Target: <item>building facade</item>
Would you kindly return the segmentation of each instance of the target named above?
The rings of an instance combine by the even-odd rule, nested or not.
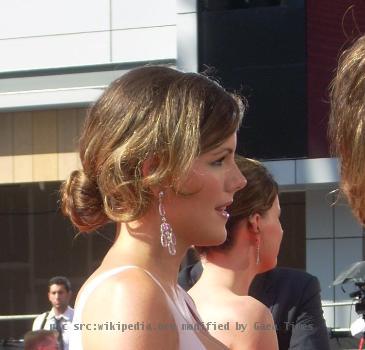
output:
[[[299,134],[305,144],[296,156],[282,154],[269,158],[251,147],[248,156],[261,158],[280,184],[283,212],[284,240],[279,259],[279,264],[304,269],[318,277],[321,283],[323,304],[352,300],[338,288],[329,288],[330,284],[341,271],[354,262],[363,260],[364,252],[363,230],[353,217],[345,201],[341,199],[333,206],[336,198],[332,191],[338,188],[338,162],[328,155],[327,143],[323,140],[328,110],[322,104],[337,57],[333,52],[338,52],[345,41],[336,35],[332,49],[327,47],[325,37],[332,38],[331,30],[337,32],[348,3],[341,0],[275,1],[247,1],[247,8],[235,8],[234,1],[162,0],[110,0],[88,1],[84,0],[55,2],[43,0],[3,0],[0,4],[0,224],[2,231],[0,249],[0,279],[5,287],[0,289],[0,314],[32,314],[47,310],[46,285],[50,276],[62,274],[70,277],[76,291],[98,263],[113,239],[113,225],[91,237],[75,236],[75,231],[59,212],[57,192],[61,182],[69,173],[80,165],[76,150],[78,136],[88,107],[111,81],[133,67],[151,63],[175,66],[188,71],[201,71],[204,64],[202,48],[202,34],[212,38],[212,46],[216,45],[205,20],[211,15],[227,16],[236,10],[249,18],[252,26],[246,34],[255,33],[254,15],[262,22],[266,11],[276,11],[281,16],[294,14],[302,19],[303,48],[303,58],[297,62],[285,63],[298,76],[299,92],[303,91],[303,101],[299,99],[291,106],[302,104]],[[325,306],[324,311],[328,327],[346,328],[357,317],[350,306]],[[30,321],[15,321],[0,327],[0,337],[21,337],[30,326]],[[280,130],[272,130],[273,137],[266,149],[280,139],[284,150],[294,146],[285,140],[285,123],[288,119],[283,118]],[[328,49],[327,57],[332,58],[324,71],[315,59]],[[332,13],[330,31],[319,30],[325,13]],[[219,61],[215,68],[229,86],[229,69],[219,68]],[[256,140],[260,136],[245,136],[240,135],[240,152],[245,154],[245,138]],[[240,53],[226,48],[227,64]],[[257,98],[251,105],[253,111],[247,118],[255,118],[255,103],[265,103]],[[233,42],[245,46],[245,41],[238,36]],[[288,80],[287,87],[293,90],[295,82]],[[280,81],[276,80],[273,90],[280,87]],[[324,37],[314,36],[313,28]],[[279,38],[272,50],[280,46]],[[337,12],[325,12],[336,7]],[[364,11],[364,5],[359,4],[360,11]]]

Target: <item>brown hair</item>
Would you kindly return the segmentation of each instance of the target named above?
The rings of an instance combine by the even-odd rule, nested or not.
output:
[[[278,193],[278,185],[266,168],[258,161],[240,156],[236,155],[236,159],[237,165],[240,170],[247,180],[247,185],[235,193],[233,204],[227,209],[230,215],[226,225],[227,234],[227,238],[225,242],[218,246],[210,247],[197,247],[197,250],[201,253],[206,253],[211,250],[226,250],[232,247],[234,243],[235,229],[238,223],[256,213],[263,215],[271,208]]]
[[[166,67],[151,66],[133,69],[112,83],[88,113],[80,140],[80,154],[83,170],[74,171],[62,187],[62,209],[80,231],[92,231],[112,220],[126,222],[138,219],[144,215],[152,200],[150,186],[161,184],[178,186],[197,156],[219,145],[238,129],[242,118],[244,104],[237,96],[226,92],[219,84],[200,74],[192,73],[185,73]],[[148,176],[142,177],[142,164],[147,159],[152,160],[153,167]]]
[[[336,74],[331,86],[330,98],[331,100],[331,110],[329,122],[329,135],[331,142],[331,148],[334,155],[338,156],[340,161],[340,170],[343,189],[355,214],[364,225],[365,221],[365,115],[365,36],[361,36],[348,50],[344,51],[340,58]]]
[[[54,330],[38,330],[34,331],[28,331],[24,336],[24,349],[27,350],[38,350],[40,347],[45,348],[53,345],[56,343],[57,345],[58,333],[58,332]],[[51,348],[54,349],[54,347]]]

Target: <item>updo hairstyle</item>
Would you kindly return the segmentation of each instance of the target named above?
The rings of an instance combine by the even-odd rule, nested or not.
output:
[[[203,75],[194,73],[184,73],[174,69],[160,66],[148,66],[129,71],[111,84],[88,112],[80,139],[79,146],[82,169],[73,171],[61,187],[62,209],[81,233],[93,231],[110,221],[127,222],[141,218],[150,206],[152,198],[151,185],[171,186],[177,189],[197,156],[218,146],[237,130],[240,124],[244,109],[244,104],[238,96],[228,93],[216,82]],[[148,176],[142,176],[142,165],[147,160],[152,164]]]

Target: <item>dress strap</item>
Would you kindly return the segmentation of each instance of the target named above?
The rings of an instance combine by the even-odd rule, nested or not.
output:
[[[170,296],[157,278],[147,270],[135,265],[125,265],[104,272],[97,276],[91,281],[87,285],[79,296],[79,300],[76,307],[74,317],[74,323],[81,323],[82,321],[81,317],[85,305],[89,297],[98,285],[108,278],[119,273],[132,268],[142,269],[161,289],[165,295],[173,317],[175,321],[179,335],[179,349],[184,350],[190,349],[201,350],[206,350],[197,335],[194,331],[182,332],[182,326],[187,323],[191,323],[191,316],[187,318],[187,314],[193,314],[193,319],[199,319],[193,311],[195,307],[190,307],[189,303],[186,299],[185,293],[181,293],[181,290],[177,289],[176,291],[172,290],[172,296]],[[81,335],[79,332],[73,339],[73,347],[69,349],[83,350]]]
[[[138,266],[132,265],[124,265],[126,266],[121,266],[104,272],[97,276],[91,281],[88,284],[84,289],[77,304],[77,308],[75,308],[75,312],[74,319],[75,319],[79,322],[81,322],[81,318],[82,312],[87,301],[89,297],[99,284],[100,284],[105,280],[112,276],[117,274],[123,271],[133,268],[139,268]]]
[[[173,303],[171,298],[157,278],[148,271],[136,265],[124,265],[104,272],[97,276],[91,281],[89,283],[82,292],[79,299],[76,311],[74,311],[78,313],[75,316],[76,319],[81,322],[81,315],[85,305],[89,297],[96,288],[97,286],[110,277],[122,272],[126,270],[134,268],[143,270],[146,274],[150,276],[153,281],[159,286],[167,298],[169,304]]]

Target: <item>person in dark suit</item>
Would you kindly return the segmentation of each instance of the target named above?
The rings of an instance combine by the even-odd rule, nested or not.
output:
[[[318,279],[314,276],[304,271],[290,268],[276,267],[276,268],[256,276],[250,286],[249,291],[249,295],[259,300],[271,310],[276,327],[279,346],[279,350],[330,350],[329,337],[321,306],[320,289],[320,285]],[[203,269],[201,262],[197,261],[196,263],[192,264],[181,270],[179,277],[179,285],[188,291],[197,281],[201,276]]]
[[[279,345],[280,350],[294,349],[307,350],[329,350],[329,337],[322,311],[320,293],[320,285],[318,279],[314,276],[304,271],[287,268],[277,267],[272,270],[256,276],[249,288],[249,294],[263,303],[271,310],[276,326]]]

